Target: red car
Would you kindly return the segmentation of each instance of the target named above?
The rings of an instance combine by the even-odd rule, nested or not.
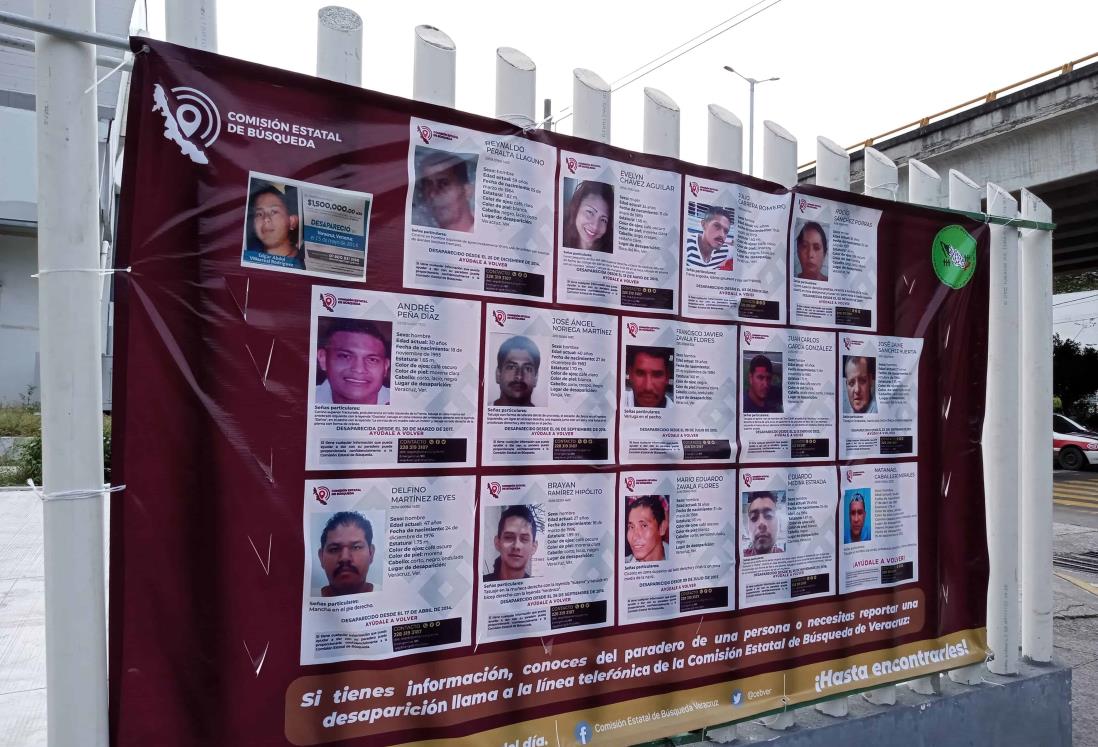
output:
[[[1054,457],[1062,468],[1070,470],[1079,470],[1098,463],[1098,434],[1059,414],[1053,414],[1053,449]]]

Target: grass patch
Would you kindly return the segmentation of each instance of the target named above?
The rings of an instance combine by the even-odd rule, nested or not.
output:
[[[22,406],[0,405],[0,437],[39,436],[41,431],[41,422],[40,413],[35,409]]]
[[[23,486],[29,478],[39,485],[43,484],[42,445],[41,435],[31,435],[30,440],[20,446],[7,464],[0,462],[0,486]],[[109,416],[104,416],[103,435],[104,467],[104,482],[110,482],[111,440],[111,420]]]

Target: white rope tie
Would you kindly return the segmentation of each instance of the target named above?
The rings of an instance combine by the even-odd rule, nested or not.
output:
[[[100,497],[104,494],[116,493],[125,489],[126,485],[109,486],[105,485],[100,488],[67,490],[47,493],[34,483],[33,479],[28,479],[27,483],[34,494],[44,502],[58,500],[77,500]]]

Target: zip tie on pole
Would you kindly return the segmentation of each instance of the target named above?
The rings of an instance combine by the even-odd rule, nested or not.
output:
[[[130,273],[133,268],[129,266],[124,268],[112,268],[108,269],[96,268],[67,268],[45,269],[31,275],[32,278],[38,278],[43,275],[56,273],[75,272],[80,272],[95,273],[101,275],[109,275],[119,273]]]
[[[78,500],[99,497],[105,493],[109,494],[119,492],[125,489],[126,485],[109,486],[105,485],[101,488],[89,489],[78,489],[46,493],[31,479],[27,479],[27,483],[33,493],[44,502],[56,500]]]
[[[95,89],[109,78],[120,70],[127,62],[125,53],[122,60],[112,69],[100,78],[91,86],[84,91],[85,96],[86,95]]]

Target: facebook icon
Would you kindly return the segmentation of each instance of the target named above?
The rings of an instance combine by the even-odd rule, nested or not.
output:
[[[591,744],[593,734],[588,723],[583,720],[576,725],[574,732],[575,738],[578,744],[583,745]]]

